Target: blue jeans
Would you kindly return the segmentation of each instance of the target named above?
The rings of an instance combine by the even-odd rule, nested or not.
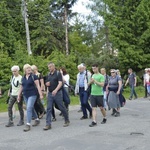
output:
[[[132,96],[134,95],[136,99],[137,97],[137,95],[134,88],[134,85],[130,85],[130,93],[131,91],[130,98],[134,97]]]
[[[147,93],[150,94],[150,85],[147,85]]]
[[[31,96],[27,98],[25,96],[24,99],[26,104],[27,110],[27,123],[29,123],[30,124],[33,116],[35,120],[36,119],[38,118],[36,111],[35,112],[34,106],[37,96],[35,95],[36,96]]]
[[[89,116],[87,114],[87,109],[89,112],[91,116],[92,114],[92,109],[90,105],[89,106],[88,97],[88,93],[83,89],[85,88],[79,88],[79,94],[80,98],[81,106],[83,112],[83,116],[85,117]]]
[[[65,121],[69,121],[68,114],[68,113],[63,103],[63,100],[62,91],[58,91],[55,96],[51,95],[53,94],[49,92],[48,95],[47,105],[46,120],[46,125],[51,125],[51,119],[52,111],[53,103],[55,102],[57,105],[59,109],[62,113],[64,117]]]

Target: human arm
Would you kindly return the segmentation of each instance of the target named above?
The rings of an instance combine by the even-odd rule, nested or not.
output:
[[[23,89],[22,85],[20,85],[19,93],[18,94],[17,101],[20,102],[21,98],[22,91]]]
[[[102,87],[104,86],[104,82],[99,82],[95,80],[93,80],[94,82],[94,84],[96,84]]]
[[[122,85],[122,81],[120,79],[118,82],[118,88],[117,95],[121,94],[120,93],[120,92]]]
[[[135,82],[134,86],[136,86],[137,82],[137,77],[135,76],[134,78]]]
[[[129,77],[126,81],[125,86],[128,84],[129,80]]]
[[[104,83],[105,79],[103,75],[99,75],[99,78],[100,79],[96,80],[93,75],[90,81],[90,83],[95,84],[102,87],[104,86]]]
[[[58,91],[62,86],[63,85],[62,81],[58,81],[58,84],[56,88],[54,88],[56,89],[52,91],[52,95],[55,96]]]
[[[41,89],[44,93],[45,90],[44,79],[42,79],[44,78],[40,79]]]
[[[34,80],[34,82],[38,90],[39,96],[40,94],[40,99],[43,99],[43,95],[40,87],[39,82],[38,80]]]

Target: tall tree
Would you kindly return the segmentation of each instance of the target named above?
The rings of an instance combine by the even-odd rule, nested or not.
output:
[[[1,50],[8,53],[9,56],[13,56],[15,52],[16,48],[17,45],[15,43],[19,41],[20,41],[21,45],[25,49],[24,41],[25,37],[24,30],[25,32],[23,19],[21,13],[21,1],[15,0],[10,1],[2,0],[1,0],[0,5],[0,38],[0,42]]]
[[[57,9],[55,10],[57,14],[58,14],[62,17],[63,17],[65,28],[65,39],[66,55],[70,54],[69,53],[68,38],[68,19],[70,15],[71,17],[71,9],[73,6],[78,0],[53,0],[52,7]]]
[[[61,51],[63,51],[63,47],[64,47],[63,43],[64,39],[63,33],[62,22],[56,18],[54,17],[54,13],[50,6],[51,2],[51,0],[36,0],[32,1],[30,0],[28,3],[29,24],[31,39],[31,46],[34,54],[37,55],[42,55],[47,56],[51,54],[53,50],[57,49]]]
[[[128,68],[128,67],[132,67],[135,71],[138,71],[150,64],[150,49],[148,45],[150,44],[150,37],[149,33],[150,29],[149,23],[150,25],[150,9],[149,11],[150,5],[150,1],[148,0],[133,0],[135,1],[127,0],[121,0],[123,1],[117,0],[103,0],[103,2],[107,5],[107,9],[108,11],[104,14],[103,15],[105,22],[109,29],[111,42],[112,40],[113,42],[113,46],[118,50],[119,62],[120,65],[124,70]]]

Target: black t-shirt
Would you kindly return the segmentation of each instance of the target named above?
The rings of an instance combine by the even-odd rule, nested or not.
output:
[[[62,76],[60,72],[56,70],[55,70],[53,74],[49,73],[47,79],[46,83],[47,82],[50,82],[50,86],[48,87],[49,91],[50,92],[51,92],[56,89],[57,85],[58,87],[58,82],[61,81],[62,83],[63,79],[62,81]],[[61,90],[60,88],[59,90]]]
[[[36,75],[38,78],[40,87],[41,87],[41,83],[40,80],[43,79],[43,75],[40,73],[36,74]]]

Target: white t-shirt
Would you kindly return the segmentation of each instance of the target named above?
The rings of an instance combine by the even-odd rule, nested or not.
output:
[[[22,76],[20,75],[16,76],[18,77],[14,76],[13,77],[11,81],[12,90],[11,93],[12,96],[17,96],[19,92],[20,86],[22,82]]]
[[[69,74],[67,74],[63,76],[63,78],[66,84],[67,84],[66,86],[64,83],[64,87],[68,87],[67,85],[70,85],[69,84],[70,77]]]
[[[150,79],[150,77],[148,73],[144,74],[144,79],[146,83],[148,83]]]

